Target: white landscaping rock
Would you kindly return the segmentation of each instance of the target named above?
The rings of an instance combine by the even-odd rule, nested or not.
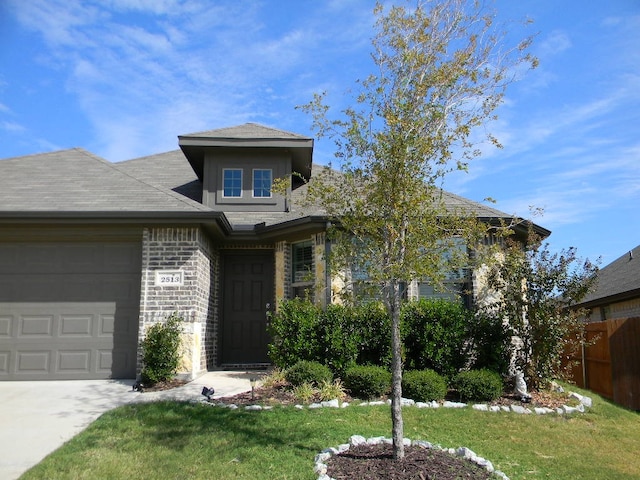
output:
[[[327,473],[327,465],[323,463],[316,463],[314,467],[314,472],[319,475],[326,475]]]
[[[467,459],[472,460],[476,458],[476,454],[471,450],[465,447],[459,447],[455,452],[457,456]]]
[[[592,399],[589,397],[584,396],[575,392],[571,392],[568,397],[576,398],[580,403],[582,405],[586,407],[591,408],[592,406]]]
[[[448,408],[464,408],[468,405],[466,403],[456,402],[446,401],[443,403],[443,407]]]
[[[366,443],[369,445],[377,445],[382,444],[385,438],[381,436],[379,437],[372,437],[367,439]]]
[[[331,458],[331,453],[329,452],[323,451],[315,456],[315,460],[314,458],[315,463],[320,463],[325,462]]]
[[[362,445],[367,443],[367,440],[362,436],[358,435],[355,435],[351,436],[349,441],[350,445],[355,446]]]
[[[487,405],[485,404],[475,404],[471,407],[475,410],[482,411],[489,411],[489,409]]]
[[[339,403],[338,399],[333,399],[333,400],[321,402],[321,406],[327,408],[339,408]]]
[[[415,446],[422,448],[430,449],[433,448],[433,445],[429,442],[421,440],[416,440],[412,442],[412,445]]]

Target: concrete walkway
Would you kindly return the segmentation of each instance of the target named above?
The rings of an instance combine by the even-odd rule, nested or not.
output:
[[[163,400],[188,400],[205,398],[201,396],[202,386],[212,387],[216,390],[214,398],[232,395],[250,390],[250,378],[261,374],[246,372],[217,371],[208,373],[181,387],[167,391],[140,393],[132,391],[133,380],[48,381],[0,382],[0,461],[0,479],[7,480],[17,479],[24,472],[83,430],[103,413],[116,407],[130,403]]]

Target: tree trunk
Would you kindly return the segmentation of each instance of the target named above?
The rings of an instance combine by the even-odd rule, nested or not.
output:
[[[391,282],[388,300],[388,305],[390,312],[392,324],[392,401],[391,409],[392,423],[393,455],[395,460],[402,460],[405,454],[403,441],[404,435],[401,400],[402,396],[402,368],[401,347],[400,324],[400,314],[401,294],[399,282],[395,280]]]

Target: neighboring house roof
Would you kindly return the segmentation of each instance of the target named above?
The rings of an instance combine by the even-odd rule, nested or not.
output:
[[[247,123],[239,126],[218,129],[178,136],[180,146],[200,180],[203,179],[204,150],[212,147],[223,148],[241,147],[270,148],[286,148],[291,151],[292,157],[293,171],[297,172],[306,178],[310,178],[311,172],[312,156],[314,139],[289,132],[260,125],[255,123]]]
[[[54,152],[0,160],[0,217],[27,217],[47,213],[52,215],[70,213],[118,212],[124,215],[128,213],[211,213],[211,209],[191,199],[156,184],[151,184],[118,168],[116,164],[111,163],[82,149],[76,148]]]
[[[586,307],[598,305],[640,296],[640,245],[639,245],[623,255],[608,265],[599,270],[597,274],[597,282],[595,290],[587,295],[579,305]]]

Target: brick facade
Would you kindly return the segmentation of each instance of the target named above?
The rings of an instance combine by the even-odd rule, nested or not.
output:
[[[217,356],[218,309],[219,287],[218,282],[220,261],[219,254],[201,229],[194,227],[183,228],[145,228],[143,232],[141,296],[139,324],[139,343],[143,338],[149,325],[164,321],[171,313],[176,312],[185,320],[183,325],[182,364],[179,372],[182,377],[194,378],[207,370],[207,366],[216,365]],[[173,271],[181,272],[183,285],[157,285],[156,276],[157,271]],[[142,371],[140,348],[138,354],[138,374]]]

